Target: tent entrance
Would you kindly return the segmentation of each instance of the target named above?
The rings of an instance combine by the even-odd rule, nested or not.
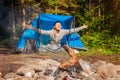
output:
[[[38,47],[37,49],[36,43],[34,39],[27,39],[26,42],[23,52],[24,53],[37,53],[38,51]]]

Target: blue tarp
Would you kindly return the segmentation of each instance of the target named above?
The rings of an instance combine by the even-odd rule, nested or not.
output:
[[[50,30],[52,29],[55,22],[57,21],[61,22],[63,30],[64,29],[70,29],[71,27],[70,28],[73,18],[73,16],[60,15],[48,14],[41,14],[35,18],[31,23],[33,27],[38,28],[40,28],[44,30]],[[30,29],[25,29],[22,34],[17,44],[17,49],[24,49],[26,42],[27,39],[34,39],[36,42],[38,49],[41,45],[45,45],[49,43],[50,37],[45,35],[39,34],[36,32]],[[67,44],[67,42],[69,46],[74,48],[81,49],[85,49],[84,45],[81,41],[79,35],[76,33],[68,35],[67,35],[62,39],[61,44],[62,45]],[[39,43],[41,42],[42,44]]]

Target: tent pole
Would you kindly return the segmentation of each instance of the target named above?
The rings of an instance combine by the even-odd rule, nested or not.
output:
[[[74,33],[75,31],[75,25],[76,27],[75,22],[75,14],[74,16],[73,23]],[[75,44],[74,40],[75,41],[73,38],[73,45]]]
[[[69,33],[71,33],[70,32],[71,28],[75,28],[74,25],[75,24],[74,15],[71,23],[71,25],[69,31]],[[69,44],[70,38],[70,34],[69,35],[68,38],[67,44]],[[75,33],[75,30],[74,31]]]
[[[68,46],[69,44],[70,38],[70,34],[68,36],[68,41],[66,41]],[[72,20],[69,31],[69,33],[71,32],[70,29],[71,29],[73,24],[73,20]]]
[[[41,46],[42,45],[42,41],[41,30],[40,19],[40,15],[39,13],[38,24],[38,28],[40,28],[40,33],[38,37],[39,37],[40,45]],[[40,52],[41,54],[41,49]]]

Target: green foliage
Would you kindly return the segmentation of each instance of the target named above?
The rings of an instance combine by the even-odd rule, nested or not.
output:
[[[41,1],[41,4],[45,3],[44,4],[43,8],[45,8],[44,12],[47,13],[61,14],[63,14],[70,15],[75,14],[78,9],[79,5],[78,6],[77,1],[71,0],[47,0],[45,1]]]
[[[84,35],[82,38],[81,36],[81,39],[85,45],[86,46],[88,47],[88,52],[90,51],[94,51],[91,53],[95,53],[110,54],[115,54],[116,52],[116,54],[120,53],[120,36],[115,35],[111,35],[107,33],[103,32],[99,33],[95,32],[88,35]]]
[[[53,7],[56,6],[59,0],[47,0],[50,7],[51,6]]]

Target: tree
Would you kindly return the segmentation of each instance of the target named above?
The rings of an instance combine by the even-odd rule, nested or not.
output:
[[[21,6],[22,10],[21,8],[22,12],[22,16],[23,14],[22,18],[22,22],[23,30],[26,23],[25,16],[26,16],[25,5],[25,1],[23,0],[19,0],[21,1],[20,4],[21,2]]]

